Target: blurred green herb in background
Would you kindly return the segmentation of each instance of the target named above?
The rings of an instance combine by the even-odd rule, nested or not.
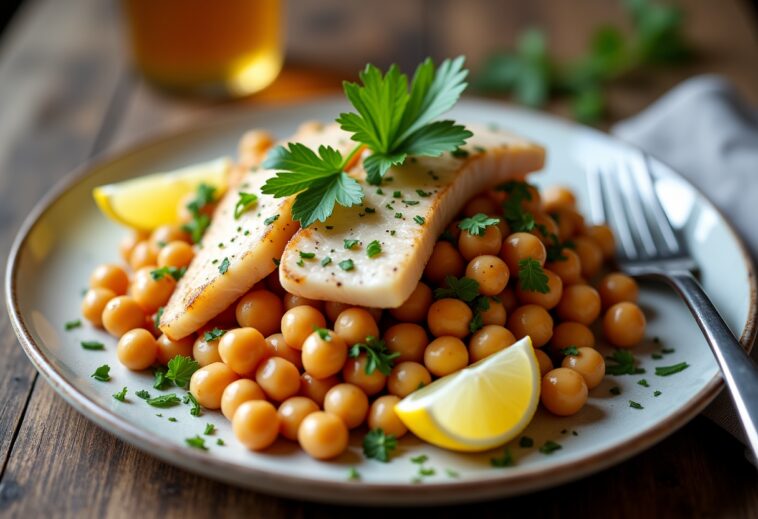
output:
[[[585,123],[597,122],[605,113],[604,88],[608,83],[632,72],[651,66],[679,64],[691,57],[693,53],[682,33],[684,17],[680,8],[647,0],[624,0],[624,5],[632,21],[632,32],[627,38],[618,27],[601,26],[594,30],[585,54],[572,61],[560,63],[549,55],[546,35],[540,30],[530,29],[520,35],[515,50],[509,53],[498,53],[489,57],[474,84],[482,91],[511,93],[518,102],[533,107],[542,107],[551,96],[562,95],[568,96],[574,117]]]

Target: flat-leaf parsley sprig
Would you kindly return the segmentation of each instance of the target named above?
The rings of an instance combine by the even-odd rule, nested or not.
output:
[[[357,144],[346,156],[330,146],[320,146],[317,152],[300,143],[290,143],[286,146],[278,146],[270,152],[263,164],[264,168],[277,170],[276,175],[267,181],[262,188],[262,192],[278,198],[296,195],[292,210],[293,217],[305,227],[317,221],[324,221],[332,214],[335,204],[350,207],[362,203],[364,194],[361,185],[345,172],[359,151],[367,148],[371,154],[363,161],[368,183],[378,185],[389,168],[403,164],[408,156],[438,156],[445,152],[451,152],[462,146],[472,133],[451,120],[434,121],[438,117],[452,108],[467,85],[465,80],[469,72],[463,68],[464,57],[443,61],[437,69],[429,58],[416,69],[409,88],[408,77],[393,64],[384,76],[377,67],[369,64],[359,75],[361,84],[344,82],[344,92],[357,112],[341,113],[337,121]]]

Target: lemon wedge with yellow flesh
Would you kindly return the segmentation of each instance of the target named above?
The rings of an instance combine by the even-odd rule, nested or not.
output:
[[[188,194],[196,191],[199,185],[204,184],[215,187],[217,195],[226,190],[232,163],[231,158],[225,157],[206,162],[195,164],[172,171],[152,174],[121,182],[96,187],[93,191],[93,196],[99,208],[105,215],[118,222],[133,228],[149,231],[162,225],[179,223],[178,206]]]
[[[472,452],[487,450],[508,442],[526,428],[536,411],[540,394],[540,372],[537,360],[529,337],[525,337],[513,345],[454,373],[441,378],[407,396],[395,406],[396,414],[415,435],[431,444],[451,450]]]

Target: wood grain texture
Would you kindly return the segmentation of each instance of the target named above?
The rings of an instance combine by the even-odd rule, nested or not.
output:
[[[240,103],[209,103],[169,97],[153,90],[125,70],[114,1],[90,0],[31,0],[0,44],[0,247],[6,251],[20,221],[36,201],[62,174],[102,147],[121,147],[151,134],[203,121],[209,115],[238,109]],[[358,510],[279,499],[218,483],[162,463],[111,436],[76,413],[43,382],[34,383],[37,376],[20,349],[4,314],[0,319],[0,517],[206,517],[326,518],[385,517],[389,512],[376,509]],[[570,2],[502,0],[411,0],[404,2],[289,0],[290,58],[311,68],[289,64],[271,88],[242,102],[247,105],[286,101],[338,90],[341,76],[354,73],[368,58],[382,64],[397,60],[409,68],[425,55],[441,57],[465,52],[476,66],[490,48],[511,46],[518,31],[529,25],[543,25],[551,35],[551,47],[567,58],[581,52],[589,29],[605,20],[621,23],[619,3],[606,0],[577,0]],[[560,487],[512,499],[422,512],[434,517],[558,517],[569,515],[588,517],[758,517],[758,476],[744,457],[743,448],[707,420],[698,418],[658,446],[602,473]],[[613,119],[632,115],[682,79],[699,72],[725,73],[754,103],[758,103],[758,32],[747,6],[739,0],[681,0],[691,18],[687,28],[701,53],[701,59],[687,68],[666,70],[613,87],[609,93]],[[567,108],[558,101],[549,108],[564,115]],[[317,67],[324,63],[334,74]]]

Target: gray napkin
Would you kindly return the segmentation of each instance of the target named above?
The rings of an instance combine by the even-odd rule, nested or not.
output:
[[[638,115],[615,125],[612,129],[613,134],[635,145],[668,164],[685,176],[708,196],[730,220],[744,239],[755,262],[758,257],[758,228],[755,217],[755,207],[758,202],[758,109],[749,106],[729,82],[719,76],[700,76],[685,81]],[[704,412],[706,416],[745,443],[744,434],[727,392],[722,392]],[[758,361],[758,348],[754,348],[752,357]]]

